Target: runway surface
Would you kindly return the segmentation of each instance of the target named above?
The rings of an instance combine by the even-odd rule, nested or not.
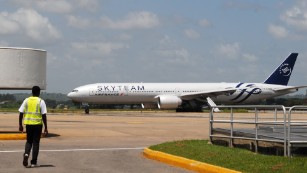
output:
[[[156,173],[170,173],[168,172],[178,173],[191,172],[186,170],[144,158],[142,154],[144,147],[169,141],[189,139],[208,139],[208,113],[176,113],[152,112],[148,113],[134,112],[101,112],[88,115],[82,114],[47,114],[50,137],[42,138],[38,163],[42,167],[36,168],[24,168],[22,164],[22,157],[24,150],[25,140],[0,141],[0,172],[64,172],[68,173],[83,172],[133,173],[137,172]],[[14,131],[18,130],[18,112],[14,113],[0,113],[0,131]]]

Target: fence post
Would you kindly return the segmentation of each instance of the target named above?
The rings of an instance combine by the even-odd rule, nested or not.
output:
[[[255,152],[258,153],[258,111],[256,107],[255,110]]]
[[[213,113],[214,107],[211,107],[209,118],[209,137],[211,144],[212,142],[212,137],[213,123]]]
[[[230,121],[231,125],[231,132],[230,143],[230,147],[233,147],[233,109],[231,106],[231,112],[230,119],[231,123]]]
[[[288,115],[288,120],[287,125],[287,127],[285,122],[285,126],[286,126],[285,128],[287,132],[287,136],[284,138],[287,139],[288,143],[287,141],[287,144],[285,140],[284,147],[285,145],[284,150],[287,150],[287,152],[284,152],[284,155],[290,157],[291,157],[291,119],[292,109],[296,108],[295,107],[294,105],[293,107],[289,108]]]

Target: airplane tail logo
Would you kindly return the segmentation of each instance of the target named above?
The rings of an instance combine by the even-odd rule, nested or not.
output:
[[[282,64],[279,68],[280,74],[284,76],[290,76],[292,71],[292,70],[288,63],[284,63],[286,64]]]
[[[277,68],[264,82],[264,83],[269,84],[283,85],[287,85],[291,75],[293,71],[294,66],[298,55],[298,53],[291,53],[282,64],[278,67]]]

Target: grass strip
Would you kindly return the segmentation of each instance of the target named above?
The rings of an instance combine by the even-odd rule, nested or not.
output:
[[[288,173],[292,172],[299,173],[303,173],[307,172],[307,157],[296,157],[290,158],[279,156],[272,156],[254,153],[250,151],[243,149],[236,148],[232,148],[209,144],[207,140],[185,140],[183,141],[177,141],[160,144],[149,147],[150,149],[174,155],[179,156],[198,161],[235,170],[244,172],[261,173],[273,172],[284,173]]]

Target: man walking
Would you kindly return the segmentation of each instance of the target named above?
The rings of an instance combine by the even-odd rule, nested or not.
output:
[[[33,148],[32,154],[32,158],[30,167],[37,167],[37,159],[39,151],[40,138],[41,138],[43,123],[44,125],[44,135],[46,136],[48,135],[47,122],[47,116],[46,118],[47,110],[46,105],[44,101],[40,97],[39,99],[40,92],[40,88],[37,86],[33,86],[32,89],[32,96],[25,99],[19,109],[20,114],[19,115],[19,131],[23,133],[23,124],[26,125],[27,140],[25,146],[25,152],[23,158],[23,164],[26,168],[28,165],[28,159],[30,155],[31,149]],[[23,119],[23,123],[22,125],[22,121]]]

